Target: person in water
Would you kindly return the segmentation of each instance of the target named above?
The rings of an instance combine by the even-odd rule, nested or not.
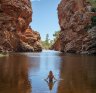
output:
[[[45,80],[47,83],[50,91],[51,91],[54,85],[57,80],[54,76],[52,71],[50,71],[48,76]],[[55,80],[55,81],[54,82],[54,80]]]
[[[56,81],[57,80],[54,76],[52,71],[50,71],[48,76],[46,80],[50,81],[48,82],[53,82],[54,79]]]
[[[50,91],[52,90],[54,85],[56,81],[52,82],[48,82],[49,81],[45,80],[47,83]]]

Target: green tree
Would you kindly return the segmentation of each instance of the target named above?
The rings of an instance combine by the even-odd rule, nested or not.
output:
[[[49,34],[46,34],[46,36],[45,41],[42,41],[42,45],[43,49],[49,49],[50,45]]]
[[[44,41],[42,41],[42,45],[43,49],[49,49],[55,42],[59,37],[60,31],[55,31],[54,35],[53,33],[54,39],[52,40],[49,39],[49,34],[46,34],[46,37]]]
[[[54,43],[59,37],[60,31],[55,31],[54,35],[53,33],[54,39]]]
[[[96,0],[86,0],[91,3],[94,8],[96,8]]]
[[[46,34],[46,37],[45,42],[47,46],[49,43],[49,34]]]

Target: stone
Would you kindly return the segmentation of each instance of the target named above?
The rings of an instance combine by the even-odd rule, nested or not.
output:
[[[81,53],[91,54],[96,53],[96,27],[92,27],[92,28],[89,27],[91,23],[91,20],[92,16],[96,15],[96,13],[95,12],[91,12],[86,9],[87,5],[86,7],[86,0],[61,0],[60,4],[58,6],[58,12],[59,24],[61,29],[60,36],[60,44],[61,44],[59,49],[61,49],[61,51],[71,53],[78,53],[83,54]],[[56,45],[55,47],[57,47]]]
[[[32,20],[32,9],[30,0],[0,0],[0,41],[1,39],[0,44],[0,52],[7,52],[5,51],[14,52],[20,52],[22,49],[22,52],[25,52],[34,51],[34,42],[35,44],[37,39],[38,43],[40,41],[40,37],[39,32],[37,35],[36,33],[34,38],[34,35],[35,31],[30,30],[31,35],[30,39],[26,34],[26,31],[29,27],[29,25]],[[22,39],[23,37],[23,41]],[[39,37],[39,41],[38,39]]]
[[[61,49],[60,38],[57,38],[56,42],[50,47],[50,50],[54,50],[53,49],[57,51],[60,51]]]
[[[25,42],[21,42],[17,49],[18,51],[16,52],[20,51],[18,52],[33,52],[34,50],[34,48],[26,43]]]
[[[29,26],[29,29],[28,27],[24,33],[20,35],[21,40],[29,45],[33,47],[34,51],[42,51],[41,40],[40,34],[36,31],[32,30]]]

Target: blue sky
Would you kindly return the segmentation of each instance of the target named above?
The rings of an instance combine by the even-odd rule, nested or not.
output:
[[[56,31],[60,30],[59,24],[58,23],[57,8],[57,7],[60,2],[60,0],[31,0],[32,2],[32,8],[33,12],[32,19],[32,23],[30,24],[32,28],[33,29],[39,32],[41,36],[41,39],[44,40],[45,40],[46,34],[49,34],[49,38],[52,39],[53,39],[53,33]]]

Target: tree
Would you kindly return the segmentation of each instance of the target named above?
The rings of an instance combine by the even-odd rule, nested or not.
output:
[[[49,45],[49,34],[46,34],[46,38],[45,41],[46,45]]]
[[[54,43],[59,37],[60,31],[55,31],[54,35],[53,33],[54,39]]]
[[[42,45],[43,49],[49,49],[55,42],[59,37],[60,31],[57,31],[53,34],[54,38],[55,39],[51,40],[49,38],[49,34],[46,34],[46,37],[44,41],[42,41]]]
[[[46,34],[46,36],[45,41],[42,41],[42,45],[43,49],[49,49],[50,45],[49,36],[49,34]]]
[[[96,0],[86,0],[91,3],[94,8],[96,8]]]

